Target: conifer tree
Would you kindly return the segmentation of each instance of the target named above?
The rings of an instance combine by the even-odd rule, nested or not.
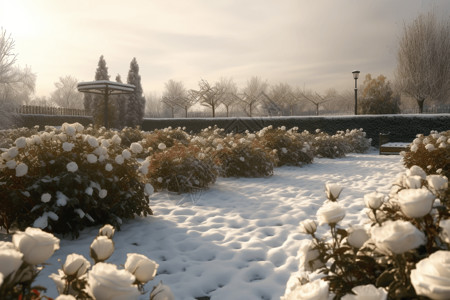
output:
[[[127,101],[127,95],[118,95],[113,97],[117,110],[118,115],[115,122],[114,127],[120,129],[126,126],[124,118],[125,119],[127,106],[126,107]],[[117,74],[116,79],[115,77],[116,82],[121,83],[123,83],[120,74]]]
[[[127,83],[136,86],[134,93],[127,95],[126,107],[125,122],[126,126],[130,127],[134,127],[141,124],[144,116],[145,106],[145,98],[143,95],[143,90],[141,84],[141,77],[139,74],[139,67],[136,58],[133,58],[130,64],[130,68],[127,79]]]

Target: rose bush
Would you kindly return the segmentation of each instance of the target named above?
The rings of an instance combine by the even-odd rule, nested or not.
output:
[[[297,299],[300,291],[307,288],[318,276],[329,284],[329,297],[337,299],[415,299],[419,296],[435,299],[449,299],[450,283],[450,255],[448,250],[450,246],[450,196],[447,177],[439,174],[427,175],[421,167],[414,166],[398,176],[388,197],[380,193],[374,192],[365,195],[363,201],[367,208],[369,219],[367,224],[355,225],[348,229],[341,228],[339,224],[346,212],[332,196],[330,187],[327,191],[327,200],[317,212],[319,223],[329,225],[330,233],[322,238],[317,235],[318,230],[313,219],[300,222],[299,232],[310,235],[312,239],[301,242],[298,253],[299,272],[293,274],[286,288],[284,299]]]

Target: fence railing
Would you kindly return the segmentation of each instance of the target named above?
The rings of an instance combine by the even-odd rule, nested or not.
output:
[[[87,114],[85,110],[83,109],[66,108],[58,107],[35,106],[28,105],[21,105],[21,106],[17,108],[16,112],[19,114],[33,114],[56,115],[60,115],[81,116],[86,116]]]

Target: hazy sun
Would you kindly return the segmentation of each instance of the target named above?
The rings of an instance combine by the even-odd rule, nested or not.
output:
[[[15,37],[22,36],[33,35],[38,29],[40,25],[39,17],[40,10],[38,6],[39,1],[15,0],[0,0],[0,26],[10,34]]]

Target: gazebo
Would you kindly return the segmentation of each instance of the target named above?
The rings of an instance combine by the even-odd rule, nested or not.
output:
[[[109,96],[112,95],[130,94],[134,92],[136,87],[134,85],[121,83],[105,80],[98,80],[100,81],[82,82],[78,83],[77,86],[78,91],[84,93],[99,94],[104,96],[105,105],[104,110],[104,126],[108,129],[108,104]]]

